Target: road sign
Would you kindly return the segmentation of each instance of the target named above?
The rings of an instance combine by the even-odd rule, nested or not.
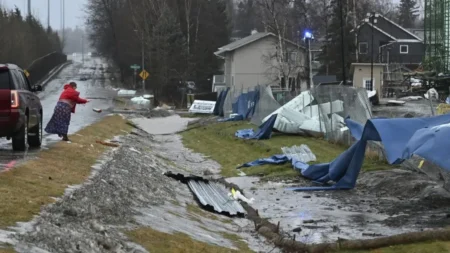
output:
[[[140,66],[135,64],[133,65],[131,65],[130,68],[135,70],[140,69]]]
[[[149,77],[149,73],[144,69],[144,71],[143,69],[139,75],[143,80],[145,80]]]
[[[24,70],[24,72],[27,78],[28,77],[30,76],[30,75],[28,71],[26,70]]]

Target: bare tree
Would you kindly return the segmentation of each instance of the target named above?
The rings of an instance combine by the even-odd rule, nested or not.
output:
[[[291,26],[290,22],[296,2],[292,0],[260,0],[259,5],[261,9],[262,21],[268,32],[275,34],[276,38],[273,42],[274,46],[274,50],[266,52],[262,60],[267,67],[267,77],[273,82],[279,82],[282,88],[286,88],[286,81],[292,90],[298,85],[293,84],[291,80],[296,79],[298,80],[305,76],[306,64],[304,49],[297,43],[288,40]]]

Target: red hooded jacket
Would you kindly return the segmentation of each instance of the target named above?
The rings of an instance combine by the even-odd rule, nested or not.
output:
[[[79,95],[80,93],[74,89],[73,88],[70,84],[65,84],[64,86],[64,90],[60,96],[59,100],[71,100],[74,105],[72,108],[72,113],[75,113],[75,105],[78,104],[83,104],[87,103],[87,100],[79,97]]]

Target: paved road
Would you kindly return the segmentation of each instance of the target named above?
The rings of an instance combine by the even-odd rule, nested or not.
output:
[[[108,66],[106,62],[99,58],[86,59],[83,65],[80,58],[73,59],[73,63],[67,66],[51,81],[45,86],[44,91],[39,94],[43,108],[44,117],[43,122],[44,129],[51,117],[55,106],[63,89],[63,85],[71,81],[77,82],[81,97],[87,98],[92,101],[85,105],[78,105],[76,109],[76,113],[72,115],[71,124],[69,130],[69,134],[73,133],[103,117],[108,112],[97,113],[92,110],[94,108],[107,109],[112,106],[112,100],[115,93],[111,85],[110,73],[105,73]],[[12,152],[11,142],[5,139],[0,139],[0,171],[13,165],[17,162],[31,157],[39,150],[30,150],[27,152]],[[42,149],[53,143],[61,140],[55,135],[50,135],[44,132]],[[79,80],[81,76],[88,76],[89,80],[83,81]]]

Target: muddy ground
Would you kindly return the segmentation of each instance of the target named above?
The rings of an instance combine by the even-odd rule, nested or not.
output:
[[[434,181],[426,175],[411,171],[399,169],[388,171],[361,173],[356,189],[341,191],[295,192],[284,189],[290,186],[311,186],[311,182],[302,178],[290,181],[274,182],[262,182],[257,178],[249,177],[229,178],[227,181],[237,184],[244,189],[247,196],[257,199],[252,206],[259,210],[259,214],[275,224],[279,222],[284,231],[297,240],[306,243],[312,243],[333,242],[339,239],[366,239],[434,228],[440,228],[450,225],[450,193],[443,188],[442,183]]]
[[[115,139],[121,146],[105,154],[101,162],[95,166],[93,174],[85,184],[68,188],[65,195],[54,204],[43,208],[42,213],[31,222],[22,224],[7,231],[0,231],[0,242],[12,244],[18,252],[148,252],[140,246],[131,242],[125,235],[126,231],[136,228],[150,227],[159,231],[169,233],[179,232],[187,234],[197,240],[237,250],[236,243],[227,238],[224,233],[240,236],[255,252],[279,252],[254,233],[254,225],[246,219],[238,218],[232,219],[224,216],[212,214],[206,217],[189,210],[188,206],[198,206],[187,186],[162,174],[167,171],[183,173],[202,174],[206,171],[216,170],[220,167],[214,162],[183,148],[180,137],[176,135],[153,136],[141,130],[135,130],[133,134]]]
[[[243,218],[231,218],[214,214],[206,216],[191,212],[187,206],[199,206],[187,186],[162,174],[167,171],[210,177],[219,177],[220,165],[208,158],[184,148],[179,135],[167,132],[167,125],[163,124],[165,129],[156,129],[153,120],[140,117],[134,122],[149,126],[141,128],[161,135],[153,135],[137,129],[132,134],[116,139],[120,146],[106,154],[95,168],[91,178],[83,185],[69,187],[65,195],[54,204],[43,208],[41,214],[32,221],[6,231],[0,231],[0,242],[13,244],[18,252],[148,252],[140,246],[130,241],[125,232],[136,228],[149,227],[165,233],[182,232],[199,241],[236,249],[236,243],[225,238],[224,233],[238,234],[255,252],[280,252],[254,232],[254,224]],[[259,210],[259,214],[274,223],[280,222],[281,228],[285,235],[306,243],[330,242],[339,239],[365,239],[427,229],[450,226],[450,197],[445,180],[427,164],[420,170],[395,169],[387,171],[361,173],[355,190],[314,192],[292,192],[284,189],[290,186],[310,186],[311,182],[300,177],[288,181],[264,182],[259,179],[245,176],[227,179],[243,188],[246,197],[255,199],[252,207]],[[166,121],[177,125],[170,129],[178,131],[192,119],[167,117]],[[154,118],[159,122],[164,119]]]

